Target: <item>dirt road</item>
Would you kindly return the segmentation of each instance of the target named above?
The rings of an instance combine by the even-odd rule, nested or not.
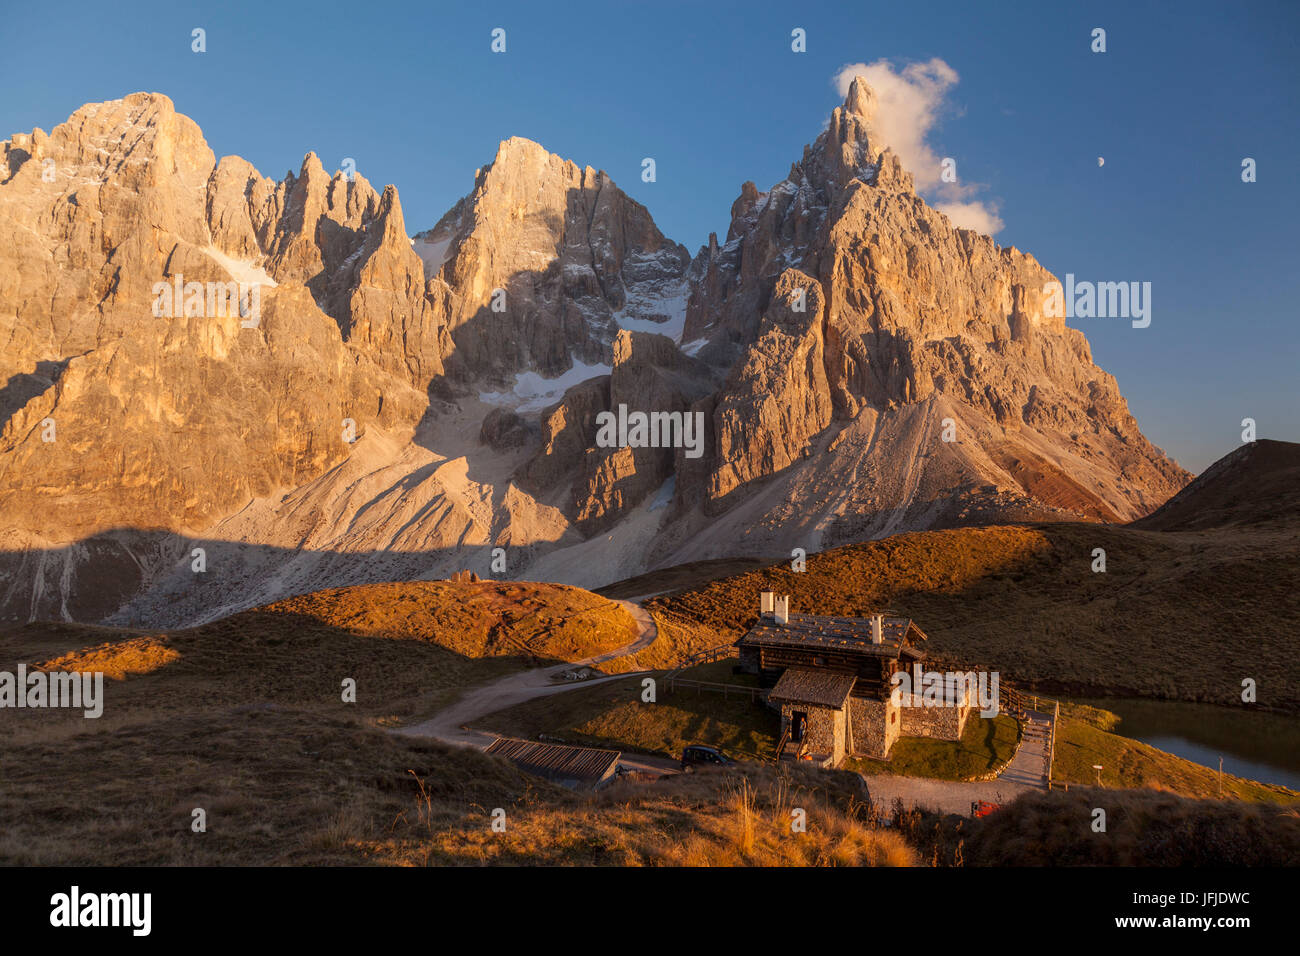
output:
[[[490,732],[468,729],[467,725],[486,715],[530,700],[628,677],[638,672],[556,684],[555,678],[567,671],[598,664],[635,653],[649,646],[657,637],[657,629],[649,613],[638,605],[627,601],[619,601],[629,612],[640,628],[640,634],[633,643],[582,661],[559,664],[512,674],[487,684],[468,689],[457,701],[424,722],[395,730],[399,734],[434,738],[448,744],[485,749],[499,736]],[[661,772],[677,769],[677,763],[668,759],[641,755],[624,755],[619,762],[628,769]]]

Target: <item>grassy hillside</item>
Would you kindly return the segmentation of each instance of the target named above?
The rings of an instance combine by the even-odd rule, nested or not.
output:
[[[622,608],[581,590],[528,584],[426,582],[339,590],[286,601],[194,629],[166,633],[60,625],[25,625],[0,632],[0,670],[18,662],[106,671],[105,717],[88,721],[69,711],[5,710],[5,745],[0,752],[0,864],[305,864],[885,865],[1018,862],[1263,863],[1298,859],[1295,812],[1233,802],[1192,801],[1170,793],[1078,789],[1024,801],[981,821],[935,820],[908,812],[882,831],[853,775],[761,764],[655,782],[623,782],[595,796],[559,790],[486,755],[388,734],[382,728],[442,707],[466,686],[533,663],[582,657],[630,642],[636,629]],[[682,693],[640,705],[638,678],[579,689],[490,718],[525,736],[548,729],[626,747],[675,754],[683,742],[717,742],[740,757],[772,752],[775,718],[746,700]],[[871,569],[935,589],[893,593],[892,599],[959,603],[947,589],[991,588],[1001,574],[1040,574],[1065,541],[1040,529],[984,529],[954,548],[917,535],[814,557],[805,576],[770,570],[748,574],[787,576],[814,598],[859,611],[881,585]],[[1063,725],[1057,777],[1091,781],[1091,763],[1103,763],[1107,785],[1164,787],[1204,795],[1217,793],[1217,774],[1106,732],[1105,713],[1078,708]],[[649,654],[679,655],[697,643],[708,646],[741,628],[758,582],[731,579],[656,603],[665,632]],[[1095,805],[1113,806],[1111,841],[1096,841],[1078,814]],[[1265,801],[1256,785],[1225,778],[1225,794]],[[346,676],[357,680],[357,704],[342,703],[339,684]],[[791,810],[807,810],[808,833],[790,830]],[[506,833],[492,831],[490,813],[506,810]],[[196,807],[207,812],[207,832],[190,829]],[[724,661],[698,676],[728,679]],[[994,588],[989,599],[1011,602],[1015,594]]]
[[[67,711],[5,711],[6,745],[0,752],[0,865],[528,864],[675,865],[908,865],[917,859],[900,837],[862,822],[855,777],[796,771],[778,775],[760,767],[745,776],[708,774],[661,783],[623,783],[596,796],[574,794],[522,774],[500,758],[387,733],[379,727],[399,711],[427,708],[463,685],[539,658],[585,653],[628,642],[624,609],[576,590],[524,584],[519,601],[500,612],[501,585],[421,586],[414,593],[394,585],[297,599],[189,631],[165,634],[32,625],[5,634],[0,649],[8,659],[100,667],[108,673],[104,718],[89,721]],[[358,679],[358,704],[343,704],[338,697],[341,674]],[[788,825],[794,805],[807,811],[809,832],[797,836]],[[590,629],[567,637],[559,622],[579,615]],[[507,832],[494,832],[489,814],[505,809]],[[206,813],[206,832],[192,830],[195,808]]]
[[[268,613],[309,619],[360,636],[431,642],[467,657],[519,656],[540,661],[577,661],[633,642],[638,632],[628,612],[610,600],[576,587],[528,582],[498,582],[454,583],[442,581],[416,581],[331,589],[281,601],[264,609]]]
[[[188,630],[148,633],[36,623],[12,629],[0,638],[0,668],[12,670],[18,662],[64,670],[102,670],[106,676],[104,717],[90,723],[67,711],[10,711],[6,722],[14,733],[57,734],[71,730],[110,728],[141,713],[180,712],[248,705],[305,708],[330,716],[362,716],[375,723],[390,723],[434,712],[463,688],[524,666],[582,658],[632,642],[638,629],[624,607],[580,589],[546,584],[417,582],[337,589],[288,600]],[[356,704],[342,703],[343,679],[356,681]]]
[[[757,617],[759,591],[767,589],[790,594],[792,612],[863,615],[885,610],[912,617],[929,637],[928,652],[988,666],[1046,691],[1081,695],[1145,696],[1229,704],[1239,703],[1243,677],[1258,681],[1260,707],[1300,713],[1300,657],[1294,653],[1294,630],[1300,622],[1300,553],[1286,529],[1236,528],[1174,533],[1093,524],[1065,523],[1018,527],[972,528],[905,534],[808,556],[806,572],[794,573],[785,565],[750,571],[651,600],[647,605],[674,642],[671,651],[678,656],[739,637]],[[1106,573],[1092,572],[1095,548],[1105,550]]]
[[[1072,716],[1063,717],[1058,732],[1053,774],[1054,780],[1091,786],[1098,780],[1094,765],[1102,765],[1102,784],[1108,788],[1147,788],[1203,798],[1236,798],[1241,800],[1300,804],[1300,794],[1286,788],[1245,779],[1224,773],[1221,780],[1217,771],[1178,757],[1136,740],[1108,732],[1106,728],[1118,721],[1112,713],[1086,708],[1082,713],[1071,708]]]
[[[213,709],[151,717],[144,707],[109,731],[85,720],[58,739],[28,737],[0,751],[0,816],[6,823],[0,834],[0,865],[143,865],[356,864],[370,862],[358,834],[377,840],[402,815],[414,816],[420,776],[440,799],[468,814],[472,805],[515,806],[546,786],[482,755],[430,744],[414,744],[347,718],[270,705]],[[191,830],[194,808],[206,810],[207,832]]]
[[[1287,525],[1295,528],[1300,510],[1300,443],[1261,439],[1240,447],[1216,462],[1153,513],[1132,523],[1137,529],[1166,531],[1186,531],[1237,526],[1272,529]]]
[[[0,865],[477,865],[485,863],[555,865],[911,865],[918,858],[900,837],[863,822],[856,783],[849,775],[814,774],[801,767],[783,775],[761,767],[743,776],[703,773],[660,783],[622,783],[595,796],[571,793],[520,773],[505,761],[475,751],[401,738],[349,721],[278,708],[249,708],[128,724],[110,734],[87,732],[70,735],[55,747],[31,740],[0,751]],[[797,835],[789,829],[793,806],[807,811],[809,832]],[[490,815],[497,807],[505,811],[506,832],[493,831]],[[206,810],[206,833],[192,831],[194,808]]]
[[[474,865],[486,863],[554,865],[887,865],[1022,862],[1000,840],[1009,840],[1026,862],[1160,862],[1176,861],[1254,863],[1295,859],[1295,817],[1241,805],[1197,803],[1166,794],[1051,794],[1046,804],[1018,804],[984,821],[934,820],[898,813],[887,830],[864,804],[854,775],[747,763],[735,772],[698,774],[655,782],[624,782],[596,795],[572,794],[520,773],[496,757],[385,733],[371,713],[327,700],[268,676],[294,659],[277,651],[315,648],[327,673],[347,660],[349,642],[362,660],[377,646],[386,654],[448,655],[447,649],[417,641],[318,633],[299,646],[280,633],[223,656],[195,645],[176,646],[143,636],[98,646],[127,677],[112,685],[106,716],[97,722],[32,712],[0,751],[0,865],[130,865]],[[722,731],[736,735],[737,750],[755,746],[772,722],[762,707],[681,693],[656,706],[658,715],[679,713],[658,728],[681,739]],[[605,694],[611,736],[635,733],[650,741],[645,711],[622,713],[640,682],[630,679],[551,698],[576,712],[584,695]],[[1073,800],[1121,808],[1112,821],[1115,844],[1082,838]],[[402,659],[421,681],[438,679],[430,657]],[[807,811],[807,833],[790,830],[793,809]],[[499,807],[506,812],[506,832],[492,831],[490,814]],[[206,812],[206,833],[191,830],[196,807]],[[396,666],[374,679],[406,681]],[[1154,799],[1157,812],[1123,810]],[[991,820],[999,827],[996,838],[981,837]]]
[[[1086,789],[1025,794],[1004,810],[975,821],[948,822],[942,848],[929,847],[930,857],[949,861],[958,853],[966,866],[1148,866],[1177,867],[1293,866],[1300,857],[1300,814],[1294,809],[1259,803],[1189,799],[1148,790]],[[904,829],[905,834],[918,843],[923,841],[922,830],[934,825],[928,820]],[[1106,810],[1106,832],[1094,832],[1092,825],[1097,807]]]
[[[653,783],[621,783],[593,796],[562,791],[481,753],[400,738],[348,721],[274,708],[247,709],[131,724],[111,734],[75,733],[54,749],[31,741],[0,750],[0,865],[478,865],[483,863],[550,865],[1098,865],[1292,865],[1300,856],[1300,821],[1295,812],[1254,804],[1190,800],[1166,793],[1084,789],[1027,796],[983,821],[895,812],[886,831],[863,804],[854,777],[798,767],[745,766],[740,772],[705,772]],[[1108,835],[1091,833],[1092,809],[1108,809]],[[807,833],[790,829],[793,808],[807,811]],[[498,807],[506,812],[506,832],[493,832],[489,815]],[[207,811],[206,833],[191,830],[195,807]]]
[[[565,795],[555,800],[527,802],[508,814],[505,834],[490,832],[485,814],[467,815],[457,806],[435,799],[422,806],[417,820],[391,837],[364,846],[374,860],[412,865],[483,864],[651,866],[910,866],[922,861],[900,834],[879,828],[866,814],[853,776],[818,773],[802,768],[777,769],[756,767],[735,773],[705,771],[649,783],[620,782],[594,796]],[[792,829],[792,811],[798,809],[806,814],[806,832]]]

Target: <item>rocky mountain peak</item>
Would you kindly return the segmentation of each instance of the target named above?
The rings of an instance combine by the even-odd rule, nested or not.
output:
[[[430,297],[455,342],[448,369],[461,381],[484,380],[496,387],[512,387],[518,375],[533,373],[553,379],[576,366],[609,366],[612,342],[625,321],[680,332],[689,253],[662,235],[645,208],[622,192],[607,174],[554,155],[532,140],[515,137],[502,141],[491,164],[477,172],[473,189],[429,231],[416,235],[414,247],[425,264]]]
[[[869,124],[874,120],[879,101],[874,90],[863,77],[859,76],[852,79],[843,108],[848,112],[860,117],[863,122]]]
[[[958,228],[912,193],[911,178],[874,128],[878,97],[858,79],[781,183],[742,185],[723,244],[714,235],[694,259],[608,176],[519,137],[503,140],[468,192],[432,228],[409,239],[397,188],[376,189],[358,173],[329,173],[314,152],[278,182],[236,156],[216,162],[198,127],[158,93],[85,106],[47,134],[38,129],[0,144],[0,228],[9,239],[0,291],[0,531],[15,543],[0,572],[8,607],[43,616],[93,614],[144,615],[176,622],[298,590],[462,569],[491,543],[511,545],[510,573],[592,586],[659,566],[712,557],[789,555],[909,529],[1044,516],[1120,520],[1149,512],[1189,478],[1142,435],[1112,377],[1094,365],[1084,334],[1043,313],[1043,286],[1052,278],[1033,257]],[[260,290],[261,314],[252,326],[199,302],[157,315],[158,283],[250,285]],[[597,443],[600,414],[646,413],[691,432],[692,446]],[[198,590],[186,556],[200,535],[227,563]],[[57,442],[42,440],[47,420],[57,423]]]

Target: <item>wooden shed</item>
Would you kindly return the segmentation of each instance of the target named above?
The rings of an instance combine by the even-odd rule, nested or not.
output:
[[[617,751],[500,737],[487,748],[486,753],[504,756],[522,770],[571,789],[595,790],[614,777],[621,752]]]

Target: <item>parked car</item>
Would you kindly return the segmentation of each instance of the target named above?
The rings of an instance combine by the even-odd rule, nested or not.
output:
[[[684,748],[681,759],[681,771],[686,772],[692,770],[699,766],[723,766],[733,764],[737,762],[713,747],[701,745],[690,745]]]

